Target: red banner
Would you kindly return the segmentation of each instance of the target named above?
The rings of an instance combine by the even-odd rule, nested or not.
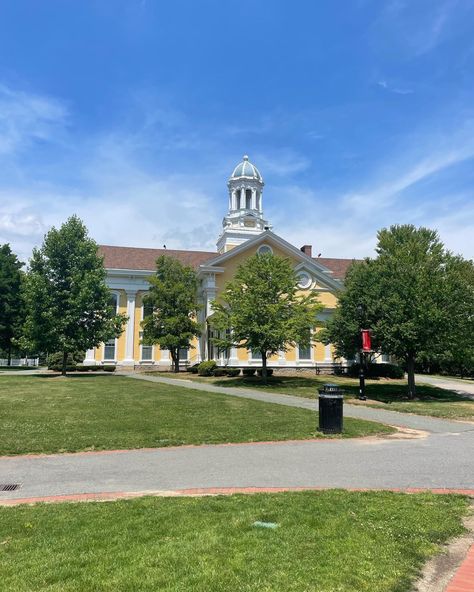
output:
[[[368,352],[372,351],[371,342],[371,331],[366,329],[362,329],[361,331],[362,339],[362,351],[364,352]]]

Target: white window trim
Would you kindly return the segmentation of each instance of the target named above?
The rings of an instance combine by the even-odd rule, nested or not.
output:
[[[102,349],[102,362],[105,366],[105,364],[111,364],[109,365],[117,364],[118,337],[114,338],[114,359],[105,359],[105,341]],[[111,294],[116,295],[116,314],[118,313],[120,304],[120,290],[111,290]]]
[[[154,365],[155,363],[155,349],[154,345],[151,346],[152,350],[151,359],[144,360],[143,357],[143,345],[141,342],[141,337],[140,339],[140,355],[139,364],[148,365]],[[144,307],[143,298],[146,294],[147,293],[143,294],[142,293],[141,315],[140,321],[142,322],[144,319]],[[139,337],[141,332],[143,331],[139,331]],[[141,325],[140,323],[140,327],[141,329]]]
[[[298,288],[303,289],[310,289],[313,284],[313,280],[311,276],[307,271],[303,270],[303,271],[298,272],[298,285],[297,283]],[[300,279],[302,275],[303,275],[307,276],[308,280],[304,285],[301,283]]]
[[[266,243],[264,243],[258,247],[257,252],[259,254],[261,254],[262,248],[269,249],[269,251],[264,251],[269,253],[273,254],[273,250],[271,246]]]
[[[311,328],[310,333],[310,358],[300,359],[300,352],[299,343],[296,344],[296,365],[314,365],[315,361],[315,349],[313,341],[314,328]]]

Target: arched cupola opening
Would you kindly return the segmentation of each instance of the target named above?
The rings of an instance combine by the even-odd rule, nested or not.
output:
[[[229,199],[229,210],[223,221],[223,231],[218,240],[218,251],[223,252],[262,232],[271,227],[267,221],[263,219],[263,209],[262,196],[264,184],[263,178],[256,166],[250,162],[248,155],[244,155],[242,160],[234,169],[228,181]],[[248,214],[252,212],[252,224],[249,224]]]

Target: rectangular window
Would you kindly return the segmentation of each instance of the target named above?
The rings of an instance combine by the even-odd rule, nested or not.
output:
[[[187,361],[188,359],[188,348],[180,348],[179,351],[179,360],[182,361]]]
[[[104,345],[104,360],[109,361],[115,360],[115,338],[108,340]]]
[[[153,359],[153,346],[149,345],[142,345],[142,352],[141,359],[144,361],[152,361]]]
[[[251,356],[253,360],[262,360],[262,355],[260,351],[256,350],[252,350],[251,352]]]
[[[104,361],[114,361],[116,353],[116,340],[117,339],[113,338],[108,340],[104,343]],[[109,305],[113,308],[116,313],[118,309],[118,295],[115,293],[111,293],[110,298]]]
[[[153,361],[153,345],[147,345],[141,344],[141,361]],[[144,302],[142,309],[142,318],[144,319],[153,314],[153,307],[148,302]],[[143,338],[143,332],[140,332],[140,342]]]
[[[311,360],[311,346],[309,345],[300,345],[298,346],[299,360]]]

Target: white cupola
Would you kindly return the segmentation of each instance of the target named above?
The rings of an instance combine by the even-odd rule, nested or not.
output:
[[[262,197],[264,181],[257,167],[249,161],[249,157],[245,154],[242,160],[234,169],[228,181],[229,199],[229,210],[223,221],[223,230],[217,242],[217,250],[222,253],[271,228],[267,221],[263,219],[263,210]]]

